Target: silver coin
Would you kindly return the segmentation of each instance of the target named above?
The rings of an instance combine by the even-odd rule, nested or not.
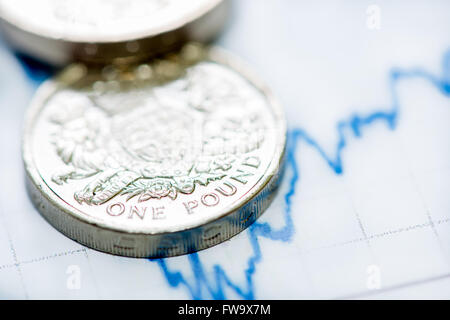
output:
[[[247,71],[236,59],[216,48],[206,48],[190,43],[178,53],[144,64],[124,66],[111,65],[100,69],[87,68],[81,65],[72,65],[55,78],[44,83],[37,93],[27,114],[23,143],[23,153],[28,182],[29,194],[40,213],[56,228],[69,237],[89,247],[118,255],[137,257],[161,257],[178,255],[203,249],[224,241],[248,227],[270,204],[278,185],[285,151],[286,127],[282,110],[264,85]]]
[[[63,66],[74,60],[105,63],[119,57],[130,60],[142,59],[151,55],[171,50],[187,40],[204,41],[211,40],[222,28],[227,18],[228,0],[196,0],[192,1],[178,0],[15,0],[0,0],[0,20],[2,29],[9,42],[18,50],[52,64]]]

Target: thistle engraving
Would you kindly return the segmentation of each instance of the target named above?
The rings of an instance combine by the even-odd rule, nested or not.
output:
[[[142,202],[152,199],[170,198],[175,199],[181,194],[191,194],[197,186],[207,186],[211,181],[220,180],[232,173],[234,167],[250,153],[258,150],[264,141],[264,125],[260,115],[247,105],[246,93],[233,83],[208,70],[207,66],[196,66],[187,70],[183,77],[157,86],[125,87],[99,93],[92,90],[83,92],[66,89],[54,95],[51,102],[57,106],[49,119],[53,126],[52,143],[56,153],[63,163],[61,168],[56,168],[52,178],[53,183],[61,185],[77,180],[86,181],[85,186],[73,194],[76,201],[90,205],[100,205],[119,195]]]

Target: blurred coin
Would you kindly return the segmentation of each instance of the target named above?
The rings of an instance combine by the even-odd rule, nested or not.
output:
[[[75,65],[70,66],[57,77],[44,83],[37,93],[27,114],[23,144],[23,151],[30,195],[39,212],[56,228],[71,238],[92,248],[115,254],[136,257],[162,257],[182,254],[207,248],[228,239],[253,223],[268,206],[278,185],[284,153],[286,128],[282,110],[267,89],[234,58],[218,49],[205,48],[190,43],[177,53],[145,63],[124,66],[111,65],[98,69]]]
[[[197,0],[191,1],[177,0],[15,0],[0,0],[0,15],[1,26],[7,40],[19,51],[54,65],[62,66],[73,60],[78,60],[86,62],[103,63],[118,57],[124,58],[124,62],[141,59],[159,53],[171,50],[188,40],[209,41],[221,30],[226,20],[228,4],[228,0]]]

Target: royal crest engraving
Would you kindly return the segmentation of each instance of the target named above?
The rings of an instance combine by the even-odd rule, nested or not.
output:
[[[52,144],[57,155],[62,162],[52,175],[52,181],[58,185],[69,184],[76,180],[85,182],[84,187],[74,193],[74,197],[79,204],[100,205],[119,195],[124,196],[126,200],[135,199],[139,202],[169,197],[174,200],[181,194],[191,194],[197,187],[206,186],[213,181],[222,180],[236,170],[238,163],[259,149],[264,142],[264,123],[259,114],[250,108],[246,108],[246,96],[239,87],[223,78],[210,74],[205,66],[198,65],[185,71],[183,76],[158,86],[151,84],[134,87],[126,83],[116,82],[114,88],[97,90],[87,90],[82,93],[69,89],[61,91],[54,95],[52,103],[58,105],[57,111],[52,113],[48,120],[53,125]]]

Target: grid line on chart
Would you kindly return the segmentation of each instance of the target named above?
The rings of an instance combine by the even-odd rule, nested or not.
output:
[[[100,298],[101,298],[100,292],[98,284],[96,280],[95,274],[91,263],[91,260],[89,259],[88,250],[87,248],[83,246],[81,250],[83,252],[88,264],[88,267],[90,272],[93,276],[92,279],[96,293],[97,297]]]
[[[364,227],[361,217],[357,209],[356,208],[354,201],[352,197],[350,197],[351,206],[352,206],[356,220],[357,224],[359,228],[362,233],[363,237],[358,239],[360,239],[360,241],[365,241],[371,254],[371,255],[373,259],[373,253],[371,247],[370,240],[365,228]],[[347,191],[349,190],[345,190],[349,193],[351,193]]]
[[[1,209],[0,211],[0,220],[4,226],[5,232],[10,250],[13,260],[14,264],[11,264],[11,267],[15,267],[20,279],[21,285],[24,292],[26,298],[28,299],[29,297],[28,293],[20,266],[11,236],[8,230],[5,219],[3,215],[3,211]],[[0,269],[2,269],[1,266]]]
[[[27,264],[44,261],[47,260],[70,255],[83,252],[86,250],[83,248],[75,250],[74,250],[57,253],[50,255],[36,258],[29,260],[20,261],[15,261],[15,263],[13,264],[9,264],[1,265],[0,267],[0,271],[4,269],[10,268],[16,266],[18,267],[22,265]]]
[[[380,233],[372,235],[367,235],[367,237],[362,237],[347,241],[343,242],[336,243],[331,245],[318,247],[304,250],[301,251],[300,254],[306,254],[310,252],[320,250],[339,247],[356,243],[364,241],[368,241],[402,233],[418,229],[429,227],[433,225],[439,225],[444,224],[450,222],[450,218],[435,221],[418,224],[387,231]],[[50,255],[22,261],[18,261],[13,264],[5,264],[0,266],[0,271],[4,269],[10,268],[16,266],[33,263],[65,256],[79,253],[83,253],[87,258],[87,248],[83,247],[82,248],[75,250],[61,252]]]
[[[359,240],[355,242],[358,242],[365,241],[368,248],[371,256],[374,261],[375,257],[370,243],[371,238],[368,235],[365,228],[364,227],[361,217],[357,209],[356,208],[354,201],[352,197],[350,197],[351,205],[353,209],[357,223],[363,235],[363,237],[357,239]]]
[[[413,184],[415,189],[419,196],[424,207],[425,214],[430,225],[433,233],[438,243],[439,248],[441,252],[445,258],[446,262],[450,265],[450,258],[448,253],[445,249],[442,242],[437,229],[431,215],[431,211],[418,185],[416,177],[411,167],[411,163],[408,163],[408,170]]]
[[[450,218],[440,220],[430,223],[431,222],[426,222],[422,224],[418,224],[387,231],[380,233],[366,236],[368,238],[364,237],[356,238],[352,240],[337,243],[330,245],[317,247],[300,251],[300,254],[306,254],[315,251],[325,249],[335,248],[343,246],[370,240],[377,239],[410,231],[423,228],[430,227],[433,225],[439,225],[444,224],[450,222]]]
[[[302,255],[314,251],[331,248],[339,247],[365,241],[367,242],[373,239],[377,239],[423,228],[432,227],[450,222],[450,218],[427,222],[422,224],[418,224],[387,231],[372,235],[368,235],[348,241],[333,244],[333,245],[318,247],[306,250],[299,253]],[[61,252],[28,260],[18,261],[16,256],[14,247],[10,239],[9,233],[7,231],[7,236],[9,240],[12,256],[13,254],[14,264],[6,264],[0,266],[0,271],[6,269],[16,267],[18,270],[23,288],[25,293],[27,299],[28,295],[20,269],[21,264],[22,265],[39,262],[65,256],[81,253],[89,260],[87,256],[87,248],[83,247],[79,249]],[[336,298],[337,299],[352,299],[368,297],[373,295],[400,289],[444,279],[450,277],[450,273],[445,273],[445,274],[423,279],[410,281],[408,282],[386,287],[386,288],[370,291],[363,291],[355,294]],[[97,295],[99,295],[99,291],[96,283]]]

